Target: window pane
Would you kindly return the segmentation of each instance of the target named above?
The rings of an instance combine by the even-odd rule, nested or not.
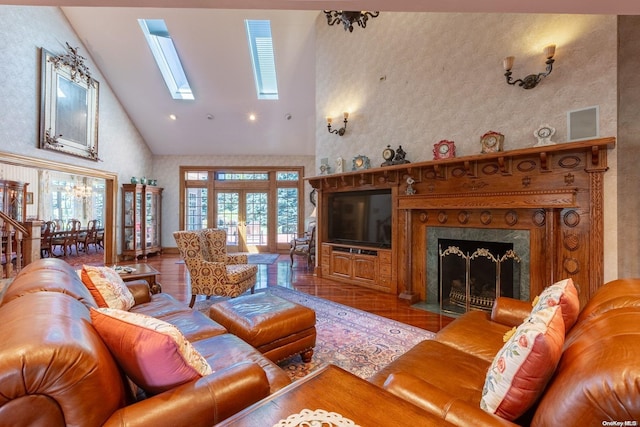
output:
[[[288,243],[295,237],[297,237],[298,223],[298,188],[287,188],[285,189],[278,189],[277,200],[278,211],[277,212],[277,243]]]
[[[299,178],[299,173],[295,171],[285,171],[281,172],[277,172],[276,177],[277,181],[297,181]]]
[[[207,201],[207,190],[199,188],[188,188],[186,191],[187,202],[186,221],[186,230],[197,230],[207,228],[207,214],[208,210]]]
[[[232,245],[238,245],[239,239],[238,232],[239,210],[239,193],[217,193],[217,228],[225,229],[227,233],[227,244]]]
[[[258,193],[246,193],[246,221],[247,245],[266,245],[268,242],[267,228],[268,224],[268,214],[267,193],[263,192]]]
[[[268,173],[242,172],[217,172],[214,179],[221,181],[227,181],[231,180],[240,181],[268,181],[269,177]]]
[[[206,181],[208,178],[208,173],[205,171],[190,171],[185,173],[185,178],[186,180],[195,181]]]

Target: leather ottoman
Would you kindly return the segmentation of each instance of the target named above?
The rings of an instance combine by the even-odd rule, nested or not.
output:
[[[266,292],[249,295],[245,295],[214,304],[210,308],[209,317],[222,325],[230,332],[250,344],[275,363],[299,353],[305,363],[311,361],[316,340],[315,313],[312,309],[300,305]]]

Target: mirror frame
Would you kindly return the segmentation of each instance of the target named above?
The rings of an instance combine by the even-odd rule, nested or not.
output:
[[[99,82],[93,78],[88,68],[84,63],[85,58],[77,54],[78,48],[73,48],[67,43],[67,54],[55,55],[41,47],[41,96],[40,125],[40,148],[58,151],[69,154],[93,160],[98,161],[98,130]],[[63,85],[66,85],[67,97],[62,90]]]

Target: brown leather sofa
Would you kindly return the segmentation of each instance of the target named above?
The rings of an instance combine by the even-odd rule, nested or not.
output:
[[[208,361],[214,373],[150,397],[142,396],[126,377],[92,325],[89,307],[96,307],[95,301],[74,270],[64,261],[49,258],[34,262],[23,269],[5,291],[0,303],[0,425],[23,426],[186,426],[211,426],[290,383],[290,379],[284,371],[252,347],[198,311],[190,309],[167,294],[152,295],[146,282],[129,285],[135,299],[135,305],[130,311],[145,313],[175,325]]]
[[[495,355],[503,346],[503,335],[514,326],[519,325],[531,310],[531,304],[506,298],[498,298],[491,314],[478,311],[468,312],[440,331],[434,340],[421,342],[376,374],[370,381],[458,426],[497,426],[520,425],[549,426],[572,425],[576,426],[635,425],[640,421],[640,279],[623,279],[610,282],[599,289],[581,311],[576,323],[566,334],[560,362],[538,401],[527,413],[513,423],[482,410],[479,405],[487,371]]]

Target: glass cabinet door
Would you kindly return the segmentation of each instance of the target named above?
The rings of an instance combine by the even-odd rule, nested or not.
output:
[[[157,247],[160,245],[159,238],[159,220],[158,222],[159,214],[158,210],[159,208],[159,202],[158,204],[159,197],[157,192],[153,192],[148,194],[147,195],[147,247]]]
[[[134,230],[135,220],[135,189],[123,189],[123,225],[124,229],[123,250],[134,250],[135,244]]]
[[[138,250],[142,249],[142,241],[141,237],[142,227],[142,195],[141,191],[136,191],[135,198],[135,249]]]

